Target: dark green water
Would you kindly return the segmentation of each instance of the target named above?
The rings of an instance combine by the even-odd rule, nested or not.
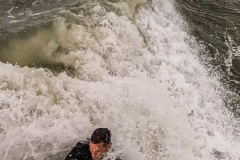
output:
[[[75,70],[71,68],[73,67],[66,66],[62,63],[58,62],[54,62],[42,54],[42,50],[51,40],[55,38],[52,28],[54,20],[59,15],[59,11],[66,9],[73,8],[76,6],[81,6],[82,3],[85,3],[85,0],[78,1],[74,0],[54,1],[56,0],[44,0],[40,1],[36,0],[0,0],[0,61],[6,63],[18,64],[19,66],[38,67],[36,68],[42,67],[46,68],[50,70],[54,73],[58,73],[64,71],[70,74]],[[67,50],[60,45],[54,52],[65,54],[67,54]]]
[[[188,23],[190,31],[189,32],[196,38],[199,43],[204,45],[206,48],[205,52],[201,53],[207,58],[205,59],[214,72],[220,73],[220,79],[223,85],[227,88],[233,91],[237,95],[230,94],[228,98],[232,100],[229,106],[234,112],[239,114],[240,102],[239,104],[240,88],[240,23],[240,1],[234,0],[177,0],[176,3],[177,8]]]

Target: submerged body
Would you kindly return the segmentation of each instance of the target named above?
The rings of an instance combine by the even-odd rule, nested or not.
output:
[[[111,131],[106,128],[97,128],[92,134],[89,142],[78,142],[76,145],[67,156],[65,159],[66,160],[100,160],[104,159],[109,160],[121,160],[120,158],[110,157],[106,154],[111,150],[108,150],[112,147],[111,136]]]
[[[89,142],[85,141],[81,142],[78,142],[68,155],[66,156],[65,160],[100,160],[106,158],[108,160],[113,159],[111,158],[107,158],[104,156],[98,159],[97,158],[93,158],[91,153],[90,148]],[[118,158],[114,158],[114,160],[122,160],[124,159],[119,157],[121,156],[116,157]]]

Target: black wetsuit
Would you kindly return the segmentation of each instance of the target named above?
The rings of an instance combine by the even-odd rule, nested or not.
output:
[[[93,160],[91,154],[89,147],[89,142],[78,142],[76,145],[66,157],[65,160]],[[120,158],[120,156],[117,156],[119,157],[114,159],[117,160],[125,160],[124,158]]]
[[[88,142],[78,142],[76,145],[67,156],[65,159],[66,160],[92,160],[91,151],[90,153],[89,144]]]

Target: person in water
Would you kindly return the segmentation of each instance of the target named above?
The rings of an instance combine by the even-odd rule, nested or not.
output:
[[[112,146],[111,137],[111,133],[109,129],[105,128],[97,128],[92,134],[89,142],[78,142],[76,145],[66,157],[65,160],[101,160],[109,150]],[[116,160],[120,160],[118,157]]]

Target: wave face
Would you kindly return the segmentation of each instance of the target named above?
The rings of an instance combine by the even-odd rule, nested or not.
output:
[[[47,8],[44,1],[32,4],[29,8],[32,12],[26,13],[26,24],[37,25],[40,29],[31,30],[26,34],[8,38],[1,47],[0,80],[0,158],[4,160],[24,159],[29,160],[47,160],[62,159],[79,140],[85,140],[96,127],[107,127],[112,131],[115,150],[112,155],[122,152],[128,160],[209,160],[226,159],[239,160],[240,154],[239,121],[231,116],[231,112],[226,107],[224,98],[227,91],[222,86],[217,77],[210,76],[209,71],[200,59],[204,49],[188,31],[188,26],[176,10],[174,1],[159,0],[145,1],[128,1],[113,0],[109,1],[83,1],[79,3],[71,2],[54,7]],[[36,22],[42,17],[49,20],[51,25],[41,28],[40,23],[29,23],[36,20]],[[21,30],[22,21],[15,17],[8,17],[17,29]],[[45,6],[41,13],[34,10],[35,5]],[[11,4],[13,10],[15,4]]]
[[[191,34],[195,36],[198,42],[205,46],[205,52],[201,53],[207,57],[206,61],[211,64],[211,67],[221,75],[220,78],[221,83],[227,88],[233,91],[237,95],[230,95],[227,99],[233,99],[233,101],[229,107],[239,118],[240,114],[239,108],[240,100],[240,46],[239,48],[240,42],[240,31],[239,33],[240,23],[238,19],[240,15],[239,11],[240,5],[239,1],[233,0],[207,1],[191,1],[179,0],[181,1],[176,1],[176,5],[183,16],[188,23],[190,30]]]

